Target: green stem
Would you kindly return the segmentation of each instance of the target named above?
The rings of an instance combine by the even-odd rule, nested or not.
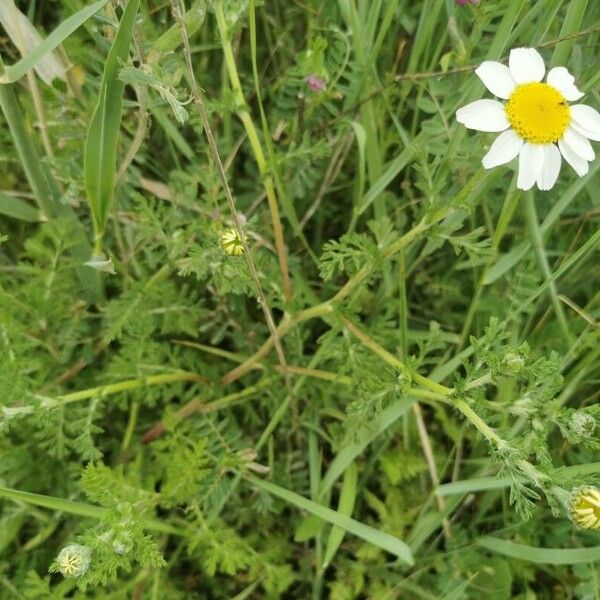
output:
[[[240,400],[248,397],[269,386],[276,380],[273,376],[262,380],[257,383],[242,390],[225,396],[208,403],[203,402],[200,398],[194,398],[178,410],[172,422],[172,425],[194,414],[201,413],[208,413],[228,407],[236,403]],[[160,421],[147,431],[143,438],[143,443],[149,443],[164,433],[167,429],[167,425],[162,421]]]
[[[549,283],[549,290],[553,306],[558,322],[560,328],[565,340],[570,348],[574,343],[574,337],[569,328],[563,308],[559,299],[555,283],[552,278],[552,273],[547,259],[534,202],[533,192],[530,191],[525,194],[525,207],[528,229],[540,268],[544,277]]]
[[[130,410],[129,417],[126,429],[122,442],[121,448],[121,452],[125,452],[129,448],[137,422],[140,406],[139,402],[134,402],[131,406]]]
[[[497,435],[465,401],[461,399],[455,399],[452,405],[460,411],[477,429],[491,444],[497,447],[507,446],[507,442]]]
[[[408,357],[408,317],[409,309],[408,304],[406,280],[407,276],[405,265],[405,253],[402,249],[399,254],[399,304],[398,308],[399,330],[399,340],[401,351],[401,356],[405,361]]]
[[[334,312],[334,306],[346,298],[367,279],[379,265],[371,263],[364,266],[330,299],[310,308],[302,310],[292,316],[286,315],[276,329],[277,340],[281,339],[286,333],[302,322],[314,318],[322,318]],[[382,259],[387,260],[411,244],[418,236],[443,219],[453,210],[453,205],[461,202],[481,180],[483,175],[481,171],[474,175],[470,181],[451,204],[437,211],[427,219],[423,219],[406,233],[386,247],[381,253]],[[269,353],[275,342],[275,338],[272,334],[263,344],[260,349],[243,363],[222,377],[221,384],[231,383],[253,369],[256,364]]]
[[[455,399],[449,404],[459,410],[478,430],[487,440],[495,446],[500,448],[508,446],[507,442],[498,436],[463,399]],[[407,370],[406,365],[378,344],[355,325],[346,319],[342,319],[346,327],[367,347],[396,369],[403,373]],[[455,391],[453,389],[436,383],[427,378],[416,373],[411,373],[412,379],[416,382],[428,388],[439,396],[442,401],[448,402],[447,397]],[[523,471],[534,469],[538,475],[538,479],[541,474],[529,462],[525,461],[523,465],[519,465]],[[488,380],[487,375],[475,381],[480,385]]]
[[[268,166],[258,133],[251,116],[247,108],[247,104],[244,97],[227,26],[221,0],[217,0],[214,4],[214,8],[227,70],[235,100],[238,106],[237,113],[244,127],[256,161],[264,186],[270,210],[275,241],[281,271],[284,294],[287,299],[291,299],[292,291],[284,239],[279,210],[279,206],[272,177],[269,173]]]
[[[41,401],[41,408],[50,409],[59,406],[63,406],[70,403],[94,397],[100,397],[147,386],[160,385],[167,383],[183,381],[206,382],[206,379],[199,375],[187,372],[175,372],[134,379],[87,389],[58,396],[54,398],[45,397],[37,395],[35,397]],[[32,405],[27,406],[7,407],[3,407],[3,412],[4,416],[9,418],[15,416],[30,414],[35,411],[36,407]]]
[[[466,384],[465,389],[469,390],[486,385],[492,381],[491,373],[487,373],[477,379],[473,380]]]
[[[515,176],[504,201],[495,231],[492,237],[491,244],[491,255],[489,260],[483,269],[462,327],[458,349],[463,347],[471,330],[472,322],[490,270],[497,258],[500,243],[504,236],[511,220],[521,195],[515,190],[516,180]]]
[[[413,381],[444,397],[449,395],[454,392],[453,388],[446,387],[410,370],[404,363],[386,350],[354,324],[346,318],[342,318],[343,325],[367,347],[393,367],[402,372],[409,372]]]

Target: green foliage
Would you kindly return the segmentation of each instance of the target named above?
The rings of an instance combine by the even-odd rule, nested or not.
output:
[[[369,264],[377,265],[381,258],[380,251],[396,239],[393,223],[386,217],[381,219],[369,221],[367,226],[373,236],[353,232],[343,235],[339,240],[331,240],[324,244],[319,267],[321,276],[326,281],[338,274],[354,275],[360,268]]]
[[[154,540],[144,533],[143,518],[154,502],[151,494],[130,484],[101,463],[96,465],[90,463],[83,473],[81,484],[86,495],[91,501],[110,509],[105,518],[98,524],[81,532],[76,538],[80,546],[88,549],[91,554],[89,566],[82,574],[75,577],[78,586],[84,590],[89,586],[105,585],[118,579],[120,572],[130,572],[135,564],[142,568],[152,567],[157,568],[166,564],[160,553]],[[56,559],[49,569],[54,572],[60,571],[60,561]]]
[[[5,81],[21,76],[17,84],[0,84],[0,550],[0,598],[59,599],[315,598],[596,599],[600,581],[596,533],[576,527],[567,512],[572,488],[599,486],[600,298],[598,294],[598,160],[581,179],[564,163],[556,187],[532,198],[513,189],[513,162],[488,172],[479,165],[493,137],[472,134],[456,123],[455,109],[483,96],[472,67],[487,59],[507,60],[510,47],[537,46],[548,64],[568,66],[589,105],[598,109],[596,54],[600,5],[582,0],[447,2],[394,0],[285,1],[219,0],[178,2],[189,38],[190,57],[171,1],[141,0],[90,4],[66,1],[15,3],[46,41],[24,57],[8,36],[0,39]],[[67,81],[21,78],[49,49],[69,66]],[[221,243],[237,218],[249,251],[232,257]],[[232,215],[206,134],[213,136],[238,213]],[[287,298],[277,244],[280,224],[293,294]],[[90,240],[102,233],[102,251],[92,270]],[[197,103],[198,92],[208,113],[209,133]],[[193,90],[188,58],[199,86]],[[216,19],[223,9],[223,37]]]

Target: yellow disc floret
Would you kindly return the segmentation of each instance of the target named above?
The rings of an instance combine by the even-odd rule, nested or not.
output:
[[[221,245],[225,253],[231,256],[239,256],[243,254],[244,250],[244,246],[235,228],[230,228],[222,233],[220,239]]]
[[[600,490],[591,486],[585,486],[575,490],[572,494],[569,506],[569,513],[572,520],[581,527],[587,529],[600,529]]]
[[[570,122],[570,109],[565,99],[557,89],[547,83],[529,83],[518,86],[510,97],[506,106],[506,111],[508,119],[513,128],[525,141],[536,144],[543,144],[552,143],[561,139]]]

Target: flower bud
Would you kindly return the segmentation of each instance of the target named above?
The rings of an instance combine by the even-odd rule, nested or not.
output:
[[[222,233],[220,240],[221,245],[225,253],[231,256],[239,256],[243,254],[244,250],[243,244],[235,228],[231,228]]]
[[[573,490],[571,496],[568,508],[569,515],[572,521],[581,528],[588,529],[600,529],[600,490],[591,486],[584,486]]]
[[[582,438],[588,438],[592,436],[596,426],[596,422],[593,416],[583,411],[575,411],[571,416],[568,423],[568,427],[573,433]]]
[[[78,544],[70,544],[61,550],[56,560],[56,565],[61,574],[65,577],[70,577],[77,578],[83,576],[87,571],[90,565],[92,551],[90,547]]]
[[[113,541],[112,546],[115,553],[119,555],[123,555],[128,553],[131,550],[132,546],[131,542],[123,538],[124,539],[118,539]]]
[[[322,78],[313,74],[306,77],[305,80],[311,92],[315,93],[324,91],[326,89],[327,85],[326,81]]]
[[[506,372],[513,374],[518,374],[523,368],[525,363],[524,359],[520,354],[512,352],[508,352],[504,357],[502,361],[502,365]]]

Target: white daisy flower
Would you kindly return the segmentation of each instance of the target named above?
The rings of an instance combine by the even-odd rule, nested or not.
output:
[[[485,61],[474,71],[489,91],[499,98],[508,101],[504,104],[497,100],[485,99],[473,102],[459,109],[456,114],[457,120],[468,128],[486,132],[502,132],[495,140],[481,162],[487,170],[506,163],[519,156],[517,188],[527,191],[536,184],[540,190],[550,190],[557,180],[561,165],[561,155],[580,177],[588,173],[588,162],[594,160],[595,154],[589,140],[600,141],[600,113],[588,106],[581,104],[568,105],[584,96],[574,84],[574,78],[565,67],[556,67],[550,70],[544,84],[545,65],[542,57],[534,48],[517,48],[510,51],[508,67],[496,61]]]

